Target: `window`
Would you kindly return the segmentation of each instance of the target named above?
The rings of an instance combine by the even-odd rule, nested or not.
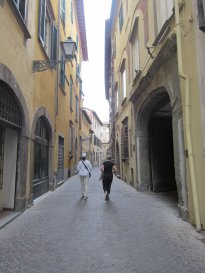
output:
[[[69,148],[69,155],[72,156],[73,156],[74,144],[74,129],[72,121],[70,121],[70,125],[69,130],[70,132],[69,137],[70,135]]]
[[[57,29],[55,25],[53,23],[52,28],[52,35],[51,40],[52,38],[51,45],[51,60],[56,60],[57,58],[57,50],[58,36]]]
[[[112,49],[112,55],[114,59],[116,56],[116,36],[113,42]]]
[[[155,27],[156,35],[158,35],[166,21],[171,17],[173,8],[174,7],[173,2],[172,0],[155,0],[154,4],[155,10],[156,19],[155,23]]]
[[[118,83],[116,83],[115,88],[115,97],[114,95],[115,101],[115,108],[116,112],[115,110],[116,114],[118,112],[119,104],[119,94],[118,87]]]
[[[71,0],[71,22],[73,25],[73,2]]]
[[[128,137],[128,118],[125,118],[122,123],[121,134],[121,147],[122,159],[125,160],[129,158],[129,146],[128,142],[129,144]]]
[[[73,94],[73,81],[71,77],[70,80],[70,108],[72,112],[73,104],[72,100]]]
[[[138,18],[136,18],[135,21],[132,32],[130,37],[131,49],[132,67],[132,78],[134,79],[136,75],[140,70],[140,62],[139,45],[139,41],[138,22]]]
[[[121,4],[119,15],[119,26],[120,32],[121,32],[123,25],[124,21],[123,14],[123,7]]]
[[[78,49],[79,39],[77,34],[76,36],[76,45],[78,51]]]
[[[64,90],[65,88],[65,62],[62,61],[64,60],[63,55],[61,58],[62,62],[60,64],[60,83],[63,88]]]
[[[5,134],[5,128],[0,126],[0,190],[2,189],[3,183],[3,169],[4,163],[3,165],[4,161],[4,150]]]
[[[122,99],[123,101],[126,96],[126,72],[125,65],[125,61],[123,61],[123,63],[121,67],[121,91],[122,89],[121,93],[122,95]]]
[[[63,26],[65,27],[65,18],[66,20],[65,16],[65,12],[66,8],[65,4],[66,6],[65,0],[61,0],[61,8],[60,15]]]
[[[51,50],[51,30],[52,32],[51,27],[52,25],[50,16],[48,10],[46,9],[45,25],[45,40],[44,47],[48,56],[50,56]]]
[[[76,63],[76,75],[77,85],[80,80],[80,64]]]
[[[60,181],[64,180],[64,138],[60,136],[58,138],[58,166],[57,177],[58,181]]]
[[[198,12],[199,28],[201,31],[205,32],[205,0],[198,0],[197,3]]]
[[[78,122],[79,114],[79,105],[78,98],[76,95],[76,119]]]
[[[27,4],[27,0],[13,0],[16,6],[16,7],[20,14],[23,20],[26,21],[26,12]]]
[[[51,9],[51,5],[48,6],[46,0],[40,0],[39,20],[39,39],[48,57],[52,59],[56,59],[57,51],[57,37],[58,37],[57,33],[57,29],[55,25],[54,24],[54,17],[53,12]]]

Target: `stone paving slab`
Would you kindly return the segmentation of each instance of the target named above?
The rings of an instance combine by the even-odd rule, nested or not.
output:
[[[53,192],[47,194],[12,222],[0,230],[0,273],[190,273],[205,273],[205,244],[201,242],[204,238],[202,234],[197,233],[191,225],[180,220],[177,216],[177,205],[169,200],[165,194],[140,193],[115,177],[112,187],[110,202],[105,202],[101,184],[98,180],[100,173],[96,167],[93,171],[89,186],[89,197],[87,201],[81,199],[79,176],[74,176],[63,185]]]

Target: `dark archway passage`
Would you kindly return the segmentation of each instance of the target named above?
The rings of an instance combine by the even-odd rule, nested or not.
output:
[[[160,107],[160,109],[156,109],[151,115],[149,121],[149,127],[148,131],[149,141],[149,153],[150,161],[151,183],[151,190],[155,192],[176,191],[176,187],[175,172],[174,164],[173,141],[172,118],[171,110],[171,106],[169,102],[165,105]]]
[[[136,141],[137,151],[137,172],[138,190],[142,191],[165,192],[163,193],[173,192],[170,197],[174,197],[174,202],[178,204],[183,203],[181,192],[182,187],[176,179],[176,173],[181,173],[184,171],[179,169],[181,167],[175,162],[178,162],[179,152],[176,148],[175,151],[173,146],[177,147],[175,142],[179,134],[176,129],[174,131],[176,119],[173,117],[170,99],[168,94],[164,88],[156,90],[146,99],[139,112],[137,118],[137,128],[136,133],[137,137]]]

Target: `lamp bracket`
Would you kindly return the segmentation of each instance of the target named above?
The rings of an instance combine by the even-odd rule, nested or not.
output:
[[[63,64],[62,63],[66,64],[64,63],[69,62],[73,59],[71,58],[67,58],[64,60],[39,60],[33,61],[33,72],[39,72],[44,71],[48,69],[56,69],[56,67],[59,63]]]

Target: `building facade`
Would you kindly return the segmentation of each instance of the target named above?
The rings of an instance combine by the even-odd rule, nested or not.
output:
[[[80,139],[81,143],[81,155],[82,153],[86,153],[87,160],[88,159],[91,163],[92,159],[92,153],[93,149],[92,140],[92,136],[93,132],[91,128],[92,124],[92,123],[87,113],[83,108],[82,110],[82,120],[81,137]]]
[[[176,192],[178,208],[180,217],[196,225],[197,230],[204,228],[205,222],[204,196],[205,188],[203,181],[204,172],[203,123],[203,103],[200,96],[203,84],[202,76],[204,72],[204,65],[200,59],[200,55],[203,51],[203,37],[198,38],[198,43],[196,37],[202,36],[198,29],[198,11],[194,0],[176,1],[162,0],[150,1],[146,0],[142,1],[113,0],[110,17],[105,24],[106,33],[105,40],[105,76],[106,96],[112,110],[110,114],[111,129],[110,133],[111,149],[123,179],[140,191],[165,192]],[[197,43],[201,45],[197,64]],[[200,67],[200,82],[197,72]]]
[[[103,122],[103,125],[101,127],[101,138],[100,136],[102,145],[101,148],[101,154],[102,162],[106,160],[107,159],[107,155],[111,155],[109,148],[110,147],[109,138],[109,123],[107,122]]]
[[[92,166],[98,166],[101,164],[102,160],[102,154],[101,149],[102,145],[101,140],[101,127],[103,124],[102,122],[95,111],[91,109],[83,107],[89,117],[92,123],[91,129],[93,133],[92,136],[91,140],[92,150],[92,158],[91,160]]]
[[[13,0],[9,1],[0,0],[0,37],[1,41],[0,48],[0,209],[21,210],[32,204],[33,200],[49,190],[53,189],[74,173],[75,166],[80,154],[79,148],[80,138],[80,120],[82,89],[82,81],[80,75],[81,62],[88,59],[84,14],[83,1],[61,0],[17,1]],[[61,44],[70,36],[76,44],[75,58],[66,62],[66,57]],[[36,60],[41,60],[39,67],[34,65]],[[44,67],[49,63],[49,69]]]

